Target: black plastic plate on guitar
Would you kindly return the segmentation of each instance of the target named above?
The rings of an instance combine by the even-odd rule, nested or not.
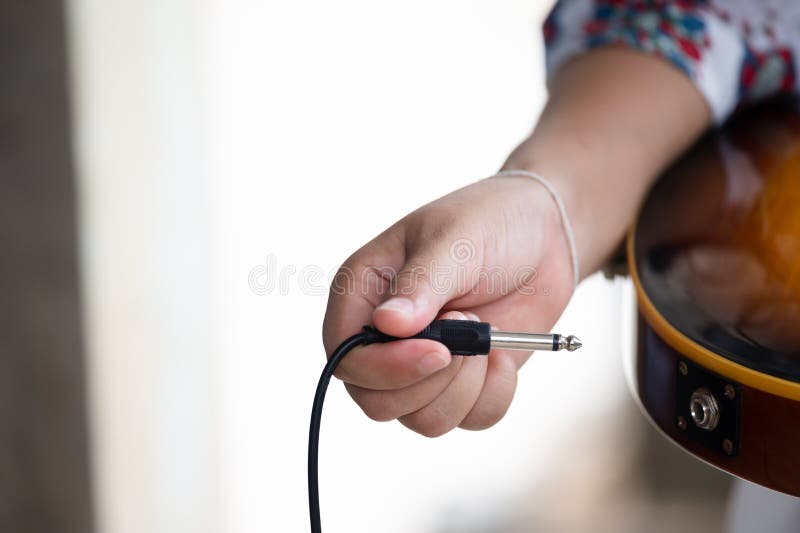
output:
[[[698,444],[727,456],[737,456],[739,449],[740,412],[742,389],[737,384],[710,372],[686,359],[679,359],[676,374],[676,417],[675,424],[686,437]],[[692,419],[690,404],[693,392],[704,388],[712,393],[719,408],[719,420],[715,429],[708,430],[698,427]]]

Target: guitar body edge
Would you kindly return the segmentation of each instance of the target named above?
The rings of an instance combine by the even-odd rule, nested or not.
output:
[[[654,425],[675,443],[701,460],[733,475],[781,492],[800,497],[800,402],[744,385],[712,372],[673,349],[638,315],[636,319],[636,339],[629,379],[637,402]],[[705,407],[716,407],[717,421],[712,430],[698,427],[697,420],[702,422],[704,399],[715,403]]]

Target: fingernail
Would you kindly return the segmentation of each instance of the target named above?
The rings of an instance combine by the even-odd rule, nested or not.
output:
[[[387,300],[378,306],[377,309],[398,312],[410,316],[412,316],[414,312],[414,305],[412,301],[407,298],[399,297],[394,297]]]
[[[424,355],[419,362],[418,366],[421,372],[426,375],[431,374],[448,366],[451,359],[445,354],[438,352],[432,352]]]

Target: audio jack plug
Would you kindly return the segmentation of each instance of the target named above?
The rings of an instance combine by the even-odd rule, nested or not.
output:
[[[444,344],[452,355],[466,356],[487,355],[491,349],[536,350],[558,351],[563,350],[573,351],[581,347],[582,343],[577,337],[570,335],[512,332],[493,330],[489,323],[473,321],[444,319],[434,321],[414,336],[402,338],[430,339]],[[341,343],[332,353],[323,371],[318,384],[312,408],[309,432],[308,459],[308,487],[311,533],[321,533],[318,475],[318,449],[322,410],[327,388],[337,366],[350,350],[360,345],[389,342],[401,339],[383,333],[371,326],[364,326],[361,332],[353,335]]]
[[[420,332],[410,338],[418,338],[434,340],[443,344],[449,349],[452,355],[487,355],[490,349],[535,350],[557,351],[562,350],[574,351],[582,347],[581,340],[572,335],[565,336],[551,333],[535,333],[509,332],[492,329],[489,323],[464,320],[452,320],[446,319],[434,321]],[[363,330],[365,337],[364,344],[371,344],[377,342],[387,342],[401,339],[384,334],[371,326],[365,326]]]

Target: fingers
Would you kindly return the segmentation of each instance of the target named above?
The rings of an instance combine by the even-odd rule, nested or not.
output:
[[[347,384],[348,391],[356,402],[371,419],[384,421],[397,418],[410,429],[429,437],[439,436],[459,426],[466,429],[483,429],[496,423],[508,410],[516,385],[516,371],[521,362],[503,352],[493,353],[488,357],[451,357],[447,349],[439,343],[423,339],[407,339],[383,344],[377,344],[355,348],[342,363],[335,374]],[[329,354],[339,341],[371,321],[381,330],[400,336],[413,334],[433,320],[441,306],[446,305],[448,293],[440,291],[422,271],[415,279],[411,275],[423,256],[433,257],[440,252],[429,251],[406,263],[397,279],[396,293],[414,298],[409,321],[402,308],[399,313],[391,305],[375,306],[388,292],[389,279],[374,275],[369,283],[361,283],[353,293],[331,295],[323,332]],[[440,318],[480,320],[474,313],[451,311],[442,314]],[[354,272],[370,268],[366,255],[356,254]]]
[[[394,227],[381,234],[350,257],[340,269],[331,286],[323,327],[323,342],[328,357],[344,339],[357,332],[365,325],[372,323],[372,315],[376,306],[383,300],[393,275],[404,263],[405,258],[401,230]],[[448,365],[451,356],[443,346],[432,341],[410,340],[387,345],[375,345],[355,348],[342,362],[335,374],[340,379],[362,387],[379,390],[406,387]]]
[[[445,376],[434,376],[406,391],[408,402],[394,412],[402,413],[398,416],[401,423],[413,430],[426,436],[433,437],[442,435],[457,426],[469,412],[480,394],[486,367],[486,358],[481,356],[454,357],[460,364],[456,372],[442,372],[452,377],[445,384]],[[449,310],[438,317],[444,319],[477,320],[477,315]],[[393,414],[391,407],[384,404],[385,414]],[[432,387],[435,380],[438,388]],[[431,387],[427,388],[427,382],[431,382]],[[401,394],[395,399],[402,399]]]
[[[375,390],[397,389],[407,387],[448,366],[452,360],[447,348],[439,342],[423,339],[407,339],[383,344],[373,344],[355,348],[344,359],[334,375],[346,382],[364,388]]]
[[[372,318],[375,325],[382,331],[395,336],[409,336],[415,334],[429,324],[449,301],[458,296],[460,290],[465,290],[452,280],[452,272],[448,277],[441,274],[455,262],[451,256],[453,243],[460,243],[459,239],[451,239],[439,234],[426,239],[416,239],[420,244],[412,251],[401,269],[393,280],[391,294],[376,308]],[[458,261],[458,267],[470,273],[479,260],[472,249],[468,258]],[[439,233],[445,231],[440,228]]]
[[[516,389],[518,368],[515,361],[507,351],[497,351],[491,353],[488,359],[488,367],[482,389],[478,398],[471,410],[458,426],[464,429],[473,430],[480,430],[488,428],[500,421],[509,409]]]
[[[449,384],[457,374],[464,358],[454,357],[450,365],[413,385],[398,390],[372,390],[345,383],[350,395],[369,418],[378,421],[390,421],[420,409],[434,400]]]
[[[396,271],[406,262],[401,228],[393,226],[368,243],[351,256],[338,271],[331,285],[323,326],[323,342],[328,355],[346,338],[356,333],[366,324],[370,324],[375,307],[383,301],[390,286],[390,281]]]
[[[479,356],[473,357],[464,357],[460,368],[457,374],[442,393],[426,406],[414,412],[399,418],[400,422],[407,427],[425,436],[432,437],[440,436],[457,427],[471,410],[479,396],[486,372],[487,358]]]
[[[401,423],[413,430],[426,436],[433,437],[441,435],[457,427],[472,430],[486,429],[501,420],[508,410],[516,389],[518,365],[511,351],[494,351],[487,357],[471,357],[453,358],[463,361],[458,373],[439,396],[427,405],[414,413],[400,418]],[[461,316],[444,316],[441,318],[455,318],[479,320],[474,313],[466,312]]]
[[[368,417],[378,421],[386,421],[395,419],[420,409],[434,400],[449,384],[458,372],[464,359],[460,357],[453,357],[449,365],[412,385],[394,390],[379,389],[357,386],[347,383],[347,389],[351,396],[362,409]],[[474,314],[450,311],[442,314],[439,318],[446,319],[478,319]],[[405,341],[397,341],[383,346],[388,348],[395,344],[405,343]],[[376,357],[383,357],[380,352]],[[345,382],[350,380],[345,376]],[[356,360],[356,367],[360,366]]]
[[[351,396],[369,418],[378,421],[388,421],[400,418],[406,426],[426,436],[437,436],[443,434],[457,426],[469,430],[480,430],[488,428],[500,421],[508,410],[514,395],[517,381],[517,365],[504,351],[490,356],[487,361],[486,374],[475,403],[460,423],[458,419],[465,409],[439,408],[434,412],[427,412],[423,409],[433,402],[447,389],[461,369],[463,362],[473,359],[465,357],[455,357],[450,365],[441,371],[407,388],[390,391],[381,391],[365,389],[350,385],[346,385]],[[415,412],[419,412],[412,417],[404,416]],[[469,405],[470,400],[468,396],[464,405]]]
[[[450,244],[445,235],[447,222],[432,229],[422,231],[408,248],[404,238],[405,228],[391,228],[356,253],[343,266],[346,290],[340,292],[341,284],[334,281],[323,326],[323,339],[328,355],[346,337],[358,331],[363,325],[372,323],[383,332],[400,337],[411,336],[425,327],[456,292],[456,286],[439,286],[432,274],[437,265],[448,265],[450,261]],[[408,387],[448,366],[451,360],[448,351],[440,344],[422,340],[417,340],[355,348],[342,363],[335,375],[352,385],[371,390],[388,390]]]

